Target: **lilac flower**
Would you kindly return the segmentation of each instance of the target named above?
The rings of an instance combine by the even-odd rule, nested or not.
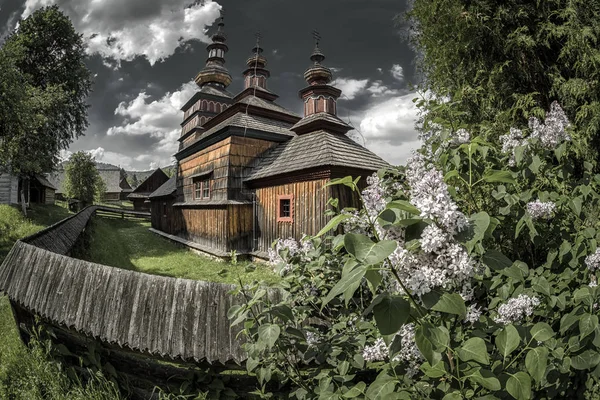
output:
[[[443,179],[443,174],[439,171],[430,163],[425,158],[422,154],[416,153],[408,160],[407,166],[406,177],[411,188],[410,193],[411,198],[410,202],[418,208],[421,212],[421,217],[429,219],[435,219],[452,234],[459,232],[468,226],[468,222],[463,213],[458,210],[458,207],[449,194],[447,186]]]
[[[498,323],[506,325],[519,321],[524,317],[532,315],[535,307],[536,307],[541,303],[537,297],[532,297],[521,293],[517,298],[512,298],[498,308],[498,315],[494,320]]]
[[[509,162],[509,166],[516,166],[515,149],[518,147],[525,146],[529,143],[523,137],[522,131],[515,128],[511,128],[509,134],[500,136],[499,139],[502,144],[502,153],[510,155]]]
[[[570,136],[566,131],[571,125],[566,115],[558,103],[555,100],[551,105],[551,109],[546,115],[544,123],[542,123],[536,118],[532,116],[529,120],[529,127],[531,131],[531,137],[539,139],[543,147],[550,149],[554,149],[562,142],[571,140]]]
[[[585,263],[588,269],[592,272],[597,271],[595,270],[600,270],[600,248],[597,248],[595,252],[593,254],[589,255],[585,258]]]
[[[460,129],[459,129],[455,132],[455,136],[452,140],[452,144],[457,145],[468,143],[470,142],[470,134],[466,129],[462,128]]]
[[[389,352],[388,347],[382,338],[378,338],[373,345],[365,346],[362,355],[364,360],[368,362],[372,362],[381,361],[385,360],[388,356]]]
[[[476,305],[477,304],[473,304],[468,307],[467,313],[464,320],[465,323],[470,323],[472,324],[478,322],[482,312],[481,308]]]
[[[376,173],[366,178],[368,186],[363,190],[362,195],[365,209],[370,218],[373,220],[378,216],[380,212],[384,210],[386,206],[385,195],[385,189],[381,186],[381,181]]]
[[[400,330],[397,334],[401,339],[400,345],[401,349],[394,357],[393,361],[405,362],[407,374],[410,378],[419,372],[419,367],[424,359],[415,342],[415,328],[413,322],[402,326]],[[365,346],[362,354],[365,361],[370,362],[379,361],[383,361],[389,357],[389,349],[382,338],[378,338],[373,345]]]
[[[448,241],[448,235],[441,229],[435,224],[430,224],[423,230],[420,241],[421,241],[421,249],[427,253],[431,253],[443,247]]]
[[[553,202],[542,202],[538,199],[528,203],[526,206],[528,214],[534,219],[549,219],[553,217],[556,206]]]

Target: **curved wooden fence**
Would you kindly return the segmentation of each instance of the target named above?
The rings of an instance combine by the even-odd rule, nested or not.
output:
[[[16,311],[17,322],[31,324],[31,316],[38,316],[51,325],[60,329],[67,340],[78,335],[101,342],[108,349],[123,349],[167,360],[177,360],[198,365],[239,367],[246,358],[237,337],[238,330],[230,328],[226,311],[242,299],[229,294],[235,286],[231,285],[158,276],[115,268],[72,258],[68,256],[96,210],[97,206],[90,206],[77,214],[16,243],[0,267],[0,290],[8,296]]]

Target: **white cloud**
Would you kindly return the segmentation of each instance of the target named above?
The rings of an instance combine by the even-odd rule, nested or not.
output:
[[[158,163],[153,161],[154,162],[150,162],[149,167],[152,170],[158,169],[159,165]]]
[[[104,148],[100,147],[97,148],[92,150],[90,150],[88,151],[89,155],[90,153],[94,159],[99,162],[102,161],[104,156],[105,152]]]
[[[421,145],[415,127],[418,111],[412,100],[416,96],[415,92],[404,95],[371,104],[364,114],[360,123],[360,130],[366,141],[366,147],[374,152],[387,161],[395,165],[405,162],[413,150]]]
[[[396,79],[399,81],[403,81],[404,79],[404,74],[402,66],[401,66],[398,64],[393,64],[392,68],[390,70],[391,75]]]
[[[369,87],[365,89],[374,97],[392,96],[400,94],[400,90],[396,89],[389,88],[388,86],[384,85],[381,80],[376,80],[371,83]]]
[[[378,67],[378,68],[375,69],[381,74],[383,73],[383,69]]]
[[[172,0],[168,2],[157,0],[80,0],[76,1],[64,0],[26,0],[23,18],[31,14],[37,8],[53,4],[59,4],[73,22],[76,29],[84,35],[84,39],[87,43],[87,51],[91,54],[97,53],[104,57],[115,61],[105,64],[115,68],[122,60],[130,61],[139,56],[145,56],[152,65],[171,56],[178,47],[183,46],[190,40],[210,41],[206,33],[206,27],[212,24],[218,17],[221,6],[212,0],[199,1],[189,6],[190,0]]]
[[[365,89],[369,79],[360,80],[351,78],[344,78],[340,77],[335,80],[332,85],[342,90],[342,94],[340,98],[341,99],[351,100],[355,98],[357,94]]]

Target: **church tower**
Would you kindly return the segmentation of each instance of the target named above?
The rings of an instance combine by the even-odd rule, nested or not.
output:
[[[304,117],[290,129],[299,135],[311,132],[318,130],[322,130],[333,133],[344,134],[353,129],[337,117],[337,100],[342,93],[340,89],[334,87],[329,84],[332,80],[332,73],[330,69],[322,65],[325,57],[319,46],[320,37],[318,33],[314,31],[315,47],[310,58],[313,63],[303,74],[308,86],[299,91],[299,95],[304,103]]]
[[[221,14],[217,30],[211,37],[212,42],[207,47],[208,56],[205,66],[196,76],[194,81],[200,88],[194,95],[181,109],[184,113],[184,118],[181,124],[182,129],[179,140],[180,144],[179,149],[183,149],[205,130],[201,127],[209,120],[227,108],[232,104],[233,95],[226,90],[233,79],[225,65],[225,55],[229,49],[226,43],[227,36],[224,30],[224,18]]]

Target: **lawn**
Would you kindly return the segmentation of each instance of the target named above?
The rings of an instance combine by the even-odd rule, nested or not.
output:
[[[276,283],[280,278],[265,265],[253,264],[247,261],[238,261],[235,265],[228,262],[217,261],[207,257],[196,254],[185,247],[148,231],[151,223],[144,221],[136,221],[102,217],[94,219],[93,231],[89,251],[83,258],[87,260],[115,267],[153,274],[174,277],[208,281],[237,284],[240,280],[244,283],[249,283],[253,281],[263,281],[267,284]]]

